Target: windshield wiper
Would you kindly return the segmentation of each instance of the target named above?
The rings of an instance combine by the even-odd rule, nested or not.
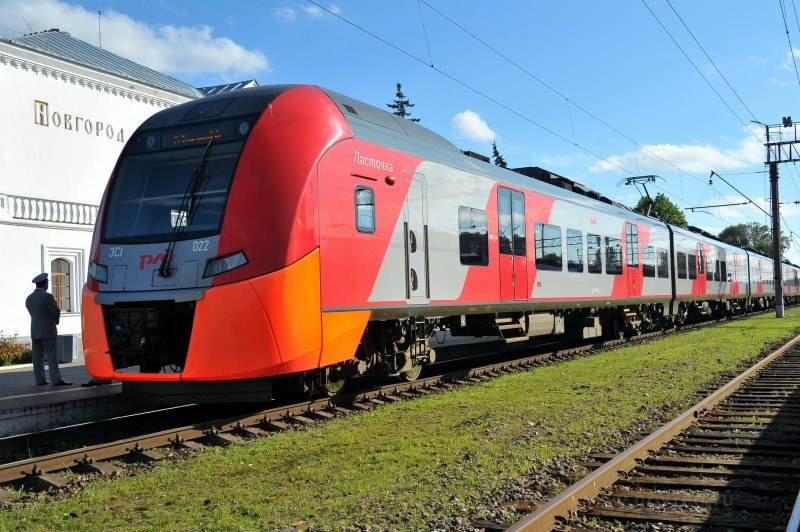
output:
[[[158,273],[160,277],[165,278],[170,275],[170,268],[175,245],[182,235],[190,226],[196,211],[196,207],[199,202],[197,199],[197,195],[202,187],[208,179],[208,177],[205,172],[212,143],[214,139],[212,137],[206,146],[202,156],[198,167],[194,169],[180,204],[177,214],[173,231],[166,250],[159,266]]]

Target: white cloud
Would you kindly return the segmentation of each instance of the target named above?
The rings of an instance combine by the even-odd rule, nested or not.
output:
[[[288,22],[293,22],[297,20],[298,14],[298,9],[286,6],[277,8],[274,11],[275,16]],[[313,19],[320,19],[327,14],[326,10],[316,5],[300,5],[299,10]],[[327,10],[334,14],[341,14],[342,11],[340,7],[334,4],[330,4]]]
[[[455,115],[452,120],[453,127],[461,134],[471,139],[478,141],[487,142],[499,139],[499,137],[479,115],[471,110],[468,109],[463,112]]]
[[[111,9],[103,11],[101,23],[103,48],[121,56],[159,71],[180,75],[215,74],[225,79],[233,79],[269,71],[268,58],[258,50],[249,50],[227,38],[214,36],[214,28],[206,25],[193,26],[151,25],[134,19],[122,13]],[[76,5],[54,0],[15,0],[0,3],[0,20],[4,21],[4,25],[25,26],[23,19],[36,31],[57,28],[91,44],[97,44],[97,13]]]
[[[310,6],[301,6],[301,10],[302,9],[313,18],[318,18],[322,17],[325,12],[319,7],[315,5]]]
[[[682,145],[668,144],[646,145],[637,151],[606,157],[607,161],[600,161],[589,168],[592,172],[619,171],[618,166],[624,168],[636,168],[652,170],[674,170],[672,164],[687,172],[707,173],[711,170],[721,171],[745,168],[763,162],[764,148],[760,140],[749,134],[734,148],[719,148],[711,145],[687,144]]]
[[[283,7],[276,8],[274,12],[275,16],[289,22],[295,21],[297,17],[297,10],[285,6]]]
[[[794,64],[798,57],[800,59],[800,50],[796,49],[793,46],[790,52],[786,52],[784,60],[780,66],[781,69],[786,70],[794,70]]]

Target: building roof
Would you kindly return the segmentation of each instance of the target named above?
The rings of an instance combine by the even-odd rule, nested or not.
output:
[[[45,31],[27,34],[10,41],[14,44],[41,52],[95,69],[132,80],[170,92],[194,98],[202,96],[202,92],[188,84],[105,50],[85,42],[57,29],[53,29]]]
[[[196,89],[204,96],[210,96],[245,88],[256,87],[260,84],[254,79],[237,82],[213,86],[199,87]]]

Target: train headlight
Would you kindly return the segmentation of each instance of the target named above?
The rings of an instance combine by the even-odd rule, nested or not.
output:
[[[101,283],[108,283],[108,269],[106,265],[99,264],[90,259],[90,261],[88,272],[89,276]]]
[[[222,257],[213,258],[208,260],[203,276],[203,278],[207,278],[235,269],[248,263],[248,260],[243,251],[240,251],[233,254]]]

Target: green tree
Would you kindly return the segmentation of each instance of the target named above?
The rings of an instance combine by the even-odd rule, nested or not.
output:
[[[492,157],[495,165],[503,168],[507,168],[507,164],[505,160],[500,153],[496,145],[496,141],[493,141],[492,148]]]
[[[687,222],[683,211],[666,197],[663,193],[658,193],[650,210],[650,216],[657,216],[670,224],[682,227],[687,227]],[[648,197],[643,196],[634,208],[634,211],[643,214],[647,214],[649,201]]]
[[[739,247],[748,247],[768,257],[772,257],[772,236],[770,228],[766,225],[755,222],[744,224],[737,224],[729,226],[722,230],[719,234],[719,239],[729,244]],[[791,241],[788,236],[781,235],[781,251],[784,252],[789,248]]]
[[[396,97],[393,103],[387,104],[388,108],[394,109],[393,114],[407,119],[413,122],[419,122],[420,118],[408,118],[410,115],[408,108],[415,106],[406,98],[401,89],[401,83],[396,83]]]

